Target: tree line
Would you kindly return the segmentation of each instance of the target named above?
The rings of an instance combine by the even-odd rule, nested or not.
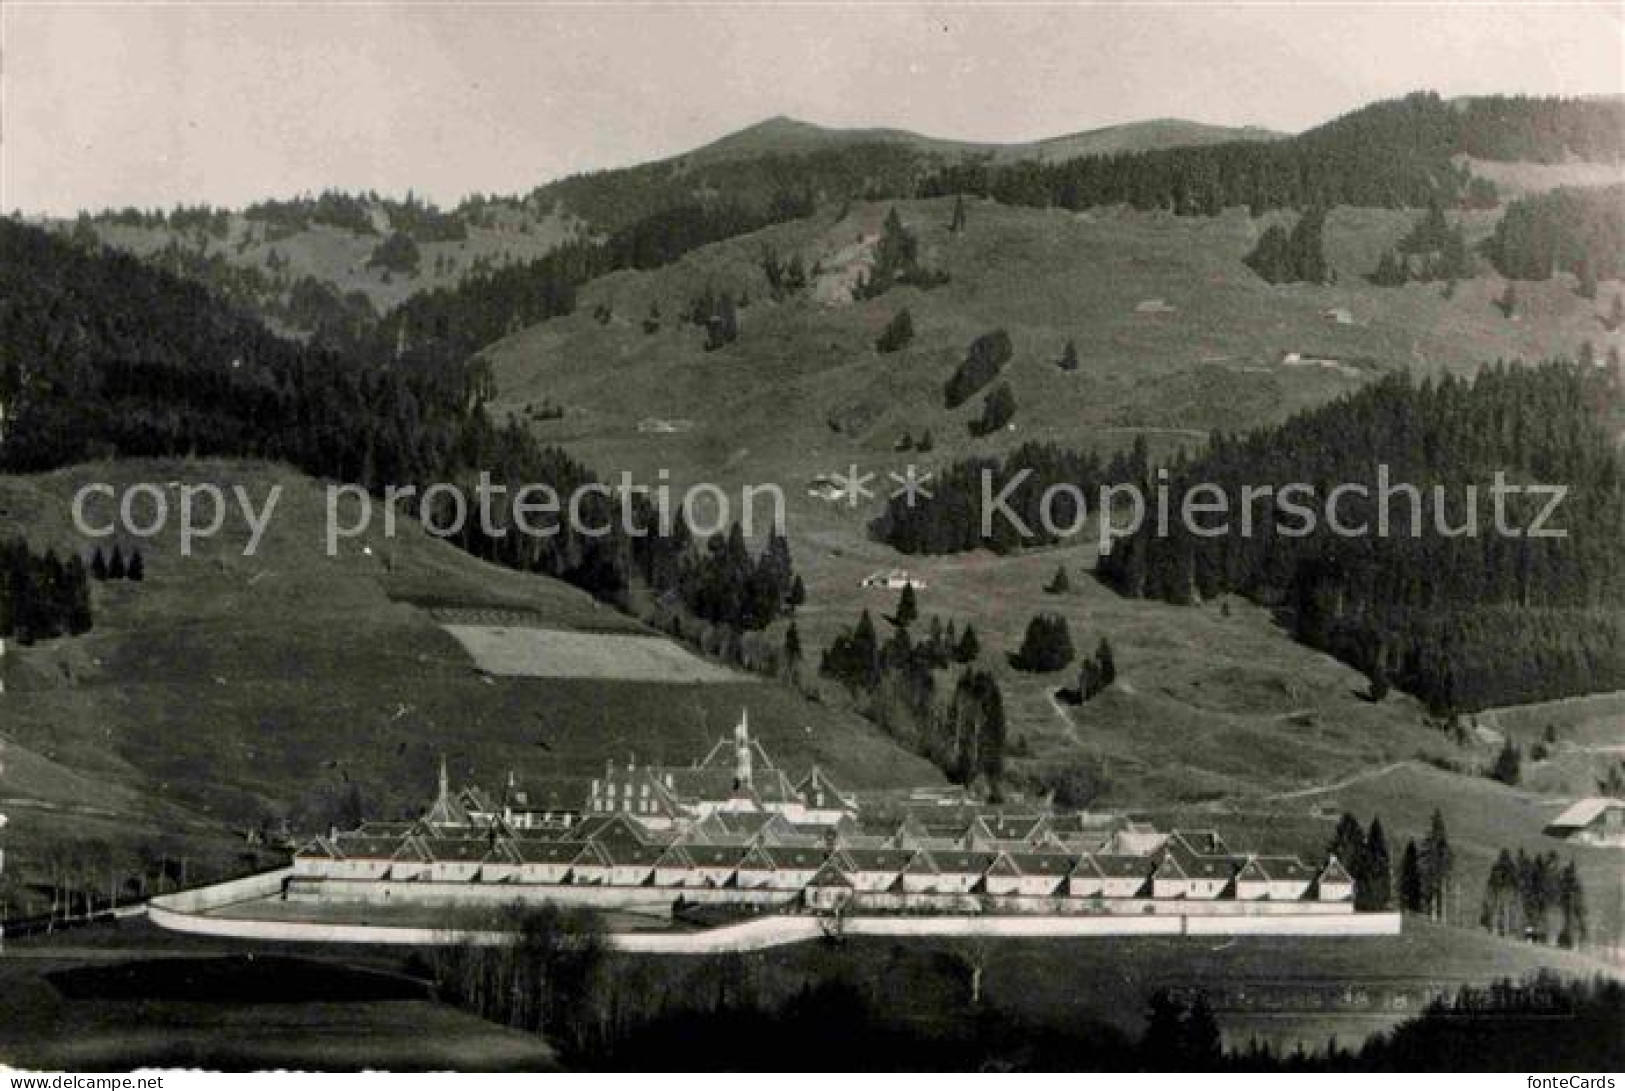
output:
[[[1226,207],[1245,206],[1255,215],[1274,209],[1330,208],[1339,205],[1393,208],[1427,206],[1431,200],[1462,207],[1492,207],[1497,201],[1494,184],[1473,174],[1456,157],[1561,161],[1567,154],[1597,162],[1618,162],[1625,154],[1625,104],[1577,99],[1490,98],[1449,103],[1430,91],[1365,106],[1295,137],[1081,157],[1054,163],[1025,161],[997,165],[985,158],[963,160],[932,172],[920,184],[922,197],[972,193],[1013,205],[1078,209],[1116,204],[1183,215],[1215,215]]]

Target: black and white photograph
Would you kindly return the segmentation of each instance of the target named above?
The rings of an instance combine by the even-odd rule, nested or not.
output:
[[[1105,1089],[1334,1083],[1353,1074],[1402,1073],[1544,1091],[1613,1091],[1625,1072],[1625,14],[1622,0],[1012,3],[10,1],[0,7],[0,1077],[9,1089],[145,1091],[365,1078],[432,1088],[480,1074],[657,1072],[699,1089],[730,1073],[847,1073],[919,1087],[932,1074],[1087,1073]]]

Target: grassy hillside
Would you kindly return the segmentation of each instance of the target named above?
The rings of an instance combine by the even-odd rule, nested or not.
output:
[[[285,490],[257,556],[241,556],[247,536],[240,523],[184,559],[173,536],[145,544],[146,581],[95,586],[95,630],[80,638],[8,650],[0,738],[0,809],[11,817],[9,862],[27,876],[58,843],[108,839],[114,826],[128,859],[142,842],[191,834],[207,840],[286,816],[297,831],[324,830],[355,785],[367,815],[392,817],[419,812],[431,791],[437,762],[445,754],[455,779],[496,787],[512,768],[526,781],[578,786],[610,759],[681,762],[697,757],[749,706],[753,725],[773,755],[798,774],[815,761],[855,787],[921,784],[939,779],[929,764],[897,750],[862,722],[759,680],[697,685],[486,676],[422,604],[506,611],[539,626],[584,632],[642,632],[635,623],[560,583],[483,564],[407,524],[392,543],[380,531],[342,545],[338,558],[324,555],[323,496],[317,483],[279,467],[225,463],[127,463],[79,467],[33,478],[0,478],[0,507],[38,547],[85,548],[68,523],[69,499],[80,484],[91,480],[243,484],[260,503],[273,484]],[[96,822],[60,822],[64,808]]]

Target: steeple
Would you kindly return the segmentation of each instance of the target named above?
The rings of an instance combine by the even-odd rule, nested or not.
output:
[[[440,758],[438,781],[438,792],[437,797],[439,801],[444,802],[448,800],[449,794],[449,778],[445,756],[443,753]]]
[[[752,761],[748,722],[748,708],[742,710],[741,718],[735,730],[735,741],[736,761],[735,778],[736,786],[745,790],[752,786]]]

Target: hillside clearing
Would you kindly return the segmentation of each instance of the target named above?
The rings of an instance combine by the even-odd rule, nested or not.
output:
[[[576,633],[536,628],[490,625],[445,624],[444,628],[468,651],[481,671],[495,676],[537,678],[578,678],[661,683],[750,683],[754,678],[705,661],[663,637]]]

